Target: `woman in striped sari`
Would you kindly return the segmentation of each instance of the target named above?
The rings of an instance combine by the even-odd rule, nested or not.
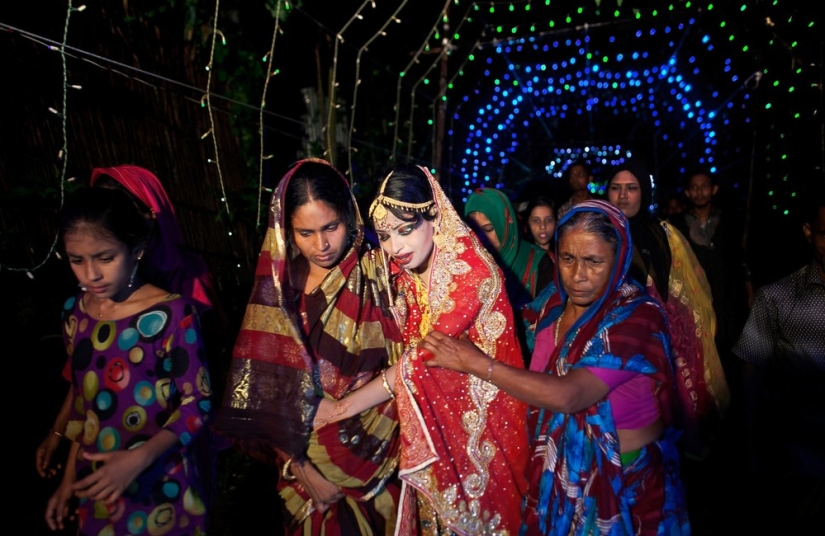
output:
[[[401,337],[389,311],[376,257],[364,241],[363,225],[353,196],[343,176],[323,160],[300,161],[284,176],[272,198],[268,228],[257,266],[253,290],[234,350],[227,394],[216,426],[250,455],[279,465],[282,477],[278,487],[285,506],[286,534],[319,535],[390,535],[394,531],[400,486],[397,474],[399,448],[397,409],[392,400],[318,431],[311,430],[318,402],[323,398],[338,399],[370,381],[396,361],[401,349]]]

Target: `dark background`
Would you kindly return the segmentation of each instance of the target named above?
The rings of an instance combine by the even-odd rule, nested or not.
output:
[[[67,390],[59,374],[65,359],[57,318],[62,302],[76,290],[69,268],[55,256],[56,222],[63,193],[87,181],[93,168],[128,163],[152,169],[164,183],[175,206],[188,246],[208,261],[227,317],[218,353],[226,364],[247,299],[271,190],[292,162],[304,156],[326,157],[348,174],[361,204],[367,204],[385,165],[405,160],[432,167],[459,209],[467,192],[481,185],[501,187],[515,200],[542,190],[563,200],[568,192],[558,170],[578,154],[586,153],[594,163],[596,193],[604,185],[610,164],[629,153],[645,160],[655,177],[658,197],[680,190],[693,167],[713,168],[721,186],[717,201],[747,228],[746,247],[756,287],[791,272],[806,260],[798,204],[823,185],[822,21],[813,4],[795,0],[732,2],[577,1],[449,2],[435,0],[353,1],[305,0],[281,5],[273,57],[263,61],[273,41],[277,0],[219,2],[217,44],[212,48],[215,2],[95,0],[67,18],[67,2],[44,0],[0,5],[0,67],[4,95],[0,111],[0,285],[7,299],[0,315],[8,380],[13,496],[8,504],[14,534],[40,534],[43,505],[53,483],[40,481],[34,473],[34,454]],[[280,522],[273,469],[225,452],[215,534],[247,534],[264,524],[277,532]],[[699,520],[744,501],[734,467],[694,513]],[[595,159],[602,148],[619,146],[621,154]],[[278,71],[268,82],[264,112],[260,110],[267,73]],[[450,52],[445,61],[438,55],[446,37]],[[66,34],[65,77],[66,87],[60,46]],[[338,108],[327,110],[332,87]],[[698,523],[698,535],[716,530]]]

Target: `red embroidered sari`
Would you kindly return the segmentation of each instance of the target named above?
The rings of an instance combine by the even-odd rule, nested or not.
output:
[[[501,270],[458,215],[433,177],[422,167],[428,177],[440,212],[435,224],[433,255],[426,297],[420,297],[413,274],[392,264],[395,313],[403,332],[405,351],[400,361],[395,386],[401,429],[401,448],[400,475],[405,484],[397,534],[408,534],[419,520],[423,534],[454,533],[462,535],[491,534],[498,535],[517,534],[521,521],[522,498],[526,490],[525,468],[528,454],[526,430],[526,405],[477,377],[441,368],[429,368],[423,363],[431,355],[417,347],[421,337],[422,303],[429,303],[431,328],[456,338],[465,333],[484,353],[513,367],[524,367]],[[410,487],[418,492],[420,520],[415,516],[415,496]]]

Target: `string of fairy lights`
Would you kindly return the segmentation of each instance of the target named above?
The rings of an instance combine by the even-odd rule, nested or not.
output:
[[[278,74],[278,70],[273,67],[267,67],[259,112],[259,126],[258,124],[260,142],[259,153],[259,171],[258,184],[256,214],[256,228],[261,227],[261,207],[262,195],[264,190],[263,183],[263,179],[264,161],[271,159],[273,155],[265,155],[264,122],[264,111],[266,104],[266,98],[269,85],[270,79]],[[275,23],[269,51],[264,57],[264,61],[272,65],[274,60],[274,52],[277,37],[280,31],[280,21],[282,0],[278,0],[276,5],[274,17]]]
[[[216,168],[222,195],[221,201],[223,202],[228,216],[231,217],[231,213],[230,209],[222,172],[217,137],[215,131],[215,124],[213,111],[211,101],[211,87],[213,75],[214,59],[215,48],[218,36],[220,35],[223,45],[226,46],[226,39],[224,35],[218,28],[218,20],[219,16],[220,0],[216,0],[211,35],[209,61],[206,67],[207,73],[208,71],[206,90],[201,103],[207,110],[210,127],[208,131],[200,137],[203,139],[211,137],[213,149],[213,158],[208,159],[208,162],[214,164]]]
[[[415,64],[419,63],[420,56],[428,49],[430,40],[437,32],[438,25],[446,15],[447,10],[452,0],[446,0],[446,1],[440,12],[438,17],[429,31],[421,44],[411,58],[410,62],[399,72],[396,87],[396,101],[394,107],[395,117],[392,123],[393,129],[393,139],[392,150],[390,154],[391,162],[396,158],[398,142],[401,141],[398,133],[401,108],[400,104],[401,100],[401,88],[404,77]]]
[[[492,184],[518,146],[517,129],[543,117],[565,118],[592,111],[597,103],[589,97],[579,105],[564,99],[572,95],[592,96],[592,90],[627,89],[636,95],[622,100],[604,103],[601,109],[621,107],[623,112],[638,115],[646,107],[656,127],[662,127],[662,115],[684,114],[677,124],[680,129],[691,128],[702,132],[706,146],[698,162],[716,171],[715,148],[718,142],[718,128],[731,126],[731,120],[726,112],[735,106],[734,97],[740,97],[740,103],[746,104],[764,72],[749,73],[742,81],[742,68],[734,69],[732,58],[726,58],[720,70],[736,85],[728,97],[721,99],[718,91],[713,92],[705,102],[689,95],[693,88],[687,80],[690,75],[699,75],[699,68],[693,55],[688,59],[684,74],[680,71],[675,52],[657,67],[628,71],[626,62],[611,74],[608,64],[647,59],[649,51],[600,56],[587,51],[582,42],[588,39],[585,31],[583,39],[559,39],[550,45],[544,44],[543,51],[567,47],[574,50],[568,57],[564,52],[553,55],[569,58],[556,63],[526,65],[507,59],[505,65],[490,66],[484,73],[493,83],[483,81],[478,84],[494,88],[488,102],[478,107],[476,116],[470,123],[460,170],[464,179],[464,195],[483,184]],[[539,49],[540,37],[530,35],[495,42],[493,51],[485,60],[489,64],[512,53]],[[545,109],[532,110],[525,104],[525,97],[540,97],[549,101]],[[664,32],[683,31],[696,21],[691,18],[676,28],[664,27]],[[710,35],[706,34],[701,39],[709,52],[714,46]],[[659,102],[662,86],[666,86],[665,96],[671,102]],[[597,151],[607,154],[612,151],[611,145],[602,145]],[[596,60],[592,73],[584,69],[592,60]],[[647,96],[638,91],[643,82],[647,85]],[[708,109],[707,104],[718,102],[715,109]],[[657,30],[652,26],[647,32],[653,36]],[[553,32],[543,32],[541,38],[552,36]],[[637,29],[635,38],[642,38],[642,31]],[[741,51],[747,54],[749,45],[743,45]],[[495,33],[505,33],[500,27],[495,27]],[[684,150],[680,156],[684,159],[690,156]],[[529,120],[520,120],[519,116],[529,115]],[[728,41],[733,41],[736,36],[730,33]],[[682,148],[682,143],[675,143],[677,150]],[[722,21],[719,28],[725,28],[726,24]],[[519,80],[528,79],[526,85]],[[616,41],[611,35],[610,44]],[[546,74],[558,72],[556,76]]]
[[[379,37],[387,35],[386,30],[391,23],[402,23],[398,15],[406,5],[408,0],[403,0],[388,19],[381,26],[359,49],[356,56],[355,69],[355,81],[352,93],[351,117],[347,142],[347,154],[348,164],[346,172],[350,177],[350,187],[354,188],[356,179],[354,173],[352,173],[352,153],[358,150],[352,146],[352,138],[355,131],[355,122],[358,90],[361,83],[360,72],[362,55],[375,40]]]
[[[339,50],[339,44],[344,42],[343,35],[355,20],[363,18],[362,12],[369,3],[375,9],[375,0],[365,0],[353,15],[336,34],[335,38],[332,71],[329,87],[328,108],[327,121],[325,127],[327,146],[324,155],[334,162],[333,157],[335,153],[336,142],[334,138],[335,132],[335,112],[340,106],[336,101],[336,92],[338,84],[337,77],[337,73]]]
[[[445,9],[440,20],[436,23],[434,37],[436,40],[441,39],[440,49],[437,55],[420,77],[413,85],[410,92],[410,115],[408,123],[407,154],[407,159],[411,159],[413,144],[413,134],[415,102],[419,86],[423,83],[428,85],[430,82],[429,77],[433,70],[456,48],[453,41],[464,24],[468,19],[470,12],[466,11],[458,25],[453,38],[439,35],[437,28],[439,22],[443,24],[445,28],[449,28],[449,19]],[[430,119],[429,124],[434,125],[435,121]],[[433,106],[433,113],[437,112],[436,111],[437,106]],[[437,102],[440,97],[437,95],[434,101]]]
[[[641,108],[649,106],[655,127],[661,126],[659,107],[671,114],[677,108],[690,119],[696,119],[696,128],[705,133],[705,140],[708,146],[715,145],[715,134],[710,121],[706,121],[706,112],[701,108],[693,111],[701,102],[689,102],[690,84],[677,72],[673,55],[667,56],[664,64],[646,68],[634,64],[648,59],[648,52],[632,53],[621,66],[622,72],[612,72],[596,64],[589,68],[593,54],[584,46],[589,39],[586,35],[583,39],[568,39],[541,46],[531,38],[518,40],[516,44],[496,45],[493,54],[486,58],[487,64],[493,64],[497,55],[503,56],[508,66],[498,71],[486,68],[484,76],[493,76],[493,95],[486,106],[479,108],[474,122],[469,125],[468,147],[464,152],[472,157],[463,160],[467,191],[488,180],[497,173],[489,167],[495,163],[507,164],[507,154],[515,151],[520,143],[514,129],[537,119],[556,117],[563,119],[591,111],[600,103],[593,91],[626,90],[634,94],[630,97],[616,96],[600,105],[606,108],[622,107],[624,113],[639,114]],[[524,49],[535,51],[539,50],[562,49],[558,55],[568,59],[548,64],[523,65],[508,59],[509,53],[519,53]],[[677,106],[657,98],[661,93],[661,84],[674,86],[669,91],[678,101]],[[545,107],[527,106],[525,101],[532,98],[549,102]],[[503,134],[511,130],[509,146],[501,147]],[[618,63],[625,60],[620,52],[615,58]],[[641,92],[643,81],[647,86],[647,95]],[[573,50],[571,54],[563,50],[565,46]],[[529,119],[519,118],[520,114],[528,115]],[[611,36],[608,42],[613,43],[616,37]],[[685,129],[686,123],[682,120],[680,126]],[[706,159],[712,163],[714,157],[710,156]],[[501,70],[506,74],[496,76]]]
[[[66,47],[71,16],[75,12],[83,12],[86,8],[85,4],[75,8],[69,0],[64,23],[62,41],[59,47],[48,45],[49,49],[58,51],[61,59],[62,79],[61,94],[61,109],[56,109],[50,106],[49,111],[59,117],[61,122],[61,128],[62,144],[57,156],[60,163],[60,174],[58,183],[60,195],[60,203],[58,207],[62,209],[65,196],[65,188],[66,182],[72,182],[74,178],[66,178],[69,154],[67,129],[68,117],[68,95],[69,89],[82,89],[77,85],[70,85],[68,79],[68,71],[66,57]],[[7,266],[0,264],[0,270],[5,269],[14,272],[24,272],[28,278],[34,279],[34,272],[44,266],[53,255],[60,257],[57,246],[60,234],[56,231],[48,251],[40,262],[29,268]]]
[[[573,7],[568,14],[525,23],[505,24],[485,21],[492,16],[505,18],[551,5],[551,0],[499,0],[463,3],[458,0],[446,0],[426,37],[403,69],[395,71],[396,93],[390,162],[398,156],[402,86],[436,42],[441,48],[411,88],[406,153],[411,158],[415,122],[415,99],[444,55],[462,54],[445,85],[437,91],[428,122],[434,133],[436,108],[455,90],[457,80],[469,65],[483,65],[483,72],[472,89],[458,98],[451,118],[450,136],[457,134],[456,128],[465,129],[464,148],[456,163],[465,194],[481,184],[491,184],[501,166],[507,165],[519,146],[518,132],[532,122],[553,118],[562,119],[596,111],[618,114],[647,114],[655,127],[662,128],[665,118],[682,117],[674,124],[701,132],[706,148],[699,162],[715,167],[719,128],[730,127],[734,108],[754,111],[748,102],[759,83],[777,87],[784,82],[780,73],[765,69],[744,72],[733,57],[725,58],[722,65],[703,66],[704,73],[717,69],[728,75],[733,88],[724,96],[718,91],[697,98],[692,96],[693,83],[700,73],[696,57],[681,59],[676,41],[669,42],[670,56],[650,66],[652,53],[641,46],[635,51],[621,51],[612,35],[604,53],[589,40],[594,30],[632,21],[649,22],[634,35],[640,43],[657,32],[685,35],[697,22],[693,13],[714,11],[713,3],[674,2],[651,10],[600,8],[600,2]],[[226,38],[219,28],[220,0],[215,0],[206,89],[199,103],[207,110],[210,128],[201,138],[211,137],[212,155],[207,162],[215,165],[225,211],[231,216],[215,129],[212,88],[217,37],[225,47]],[[324,156],[333,157],[338,84],[339,48],[349,27],[365,17],[367,4],[376,7],[376,0],[365,0],[335,34],[332,73],[329,85]],[[557,177],[566,162],[583,157],[618,163],[630,153],[617,142],[560,148],[547,161],[546,172]],[[289,10],[289,1],[278,0],[270,49],[263,59],[269,62],[261,102],[257,108],[260,138],[257,225],[260,221],[264,161],[274,157],[264,151],[265,104],[270,79],[279,73],[273,62],[282,6]],[[357,49],[347,141],[347,172],[351,174],[359,88],[362,56],[374,41],[385,34],[390,24],[401,22],[404,0],[374,34]],[[61,54],[64,81],[62,110],[52,109],[61,119],[63,138],[60,181],[61,201],[66,180],[68,73],[66,62],[70,14],[85,7],[73,8],[69,2],[62,44],[48,46]],[[708,32],[701,38],[707,52],[741,40],[733,28],[724,40],[718,36],[731,27],[722,19],[715,33]],[[464,22],[472,22],[475,14],[481,36],[468,47],[456,47]],[[546,62],[512,61],[531,52],[550,52],[554,59]],[[32,275],[56,250],[57,236],[44,260],[31,268],[0,267]],[[777,30],[771,42],[793,54],[799,42],[781,40]],[[450,6],[464,9],[460,24],[451,29],[448,16]],[[664,15],[687,17],[679,23],[655,22]],[[794,75],[801,77],[816,66],[794,65]],[[672,142],[675,153],[683,149],[682,144],[669,139],[672,134],[663,133],[662,140]],[[610,100],[601,101],[595,95],[608,89],[615,94]],[[746,56],[754,43],[743,43],[739,49]],[[772,28],[780,20],[767,17],[765,23]],[[805,118],[805,110],[795,110],[794,119]],[[792,83],[785,91],[792,93],[798,88]],[[764,110],[771,110],[772,103],[764,102]],[[748,10],[748,4],[741,4],[740,13]],[[601,185],[595,184],[590,189],[596,193]]]

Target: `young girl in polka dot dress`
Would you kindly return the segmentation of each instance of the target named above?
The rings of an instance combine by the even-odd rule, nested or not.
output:
[[[64,523],[76,514],[81,534],[92,536],[116,534],[193,535],[206,533],[206,513],[197,464],[192,454],[192,443],[211,415],[211,389],[194,302],[141,280],[139,263],[149,234],[146,221],[123,192],[105,189],[83,189],[66,201],[61,220],[62,244],[82,292],[67,301],[63,311],[63,332],[69,359],[64,375],[72,382],[73,402],[65,436],[73,441],[63,479],[46,507],[46,521],[53,530],[64,528]],[[77,511],[70,511],[69,503],[78,501]]]

